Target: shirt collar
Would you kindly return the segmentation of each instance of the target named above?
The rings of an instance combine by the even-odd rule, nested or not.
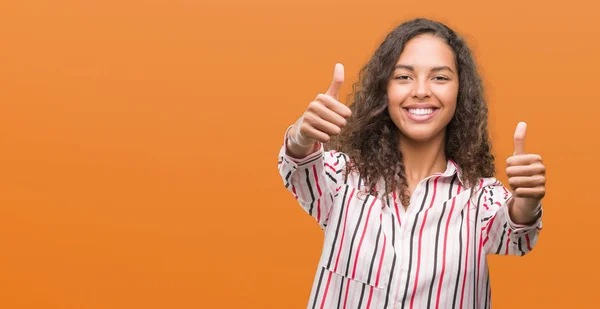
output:
[[[457,177],[461,185],[461,186],[465,187],[465,184],[463,180],[463,177],[461,168],[452,159],[448,159],[447,161],[447,165],[446,169],[441,175],[441,176],[446,177],[451,177],[455,175],[457,175]]]

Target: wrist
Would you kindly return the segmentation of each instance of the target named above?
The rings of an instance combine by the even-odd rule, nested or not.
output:
[[[290,133],[287,138],[288,140],[288,144],[291,145],[304,149],[312,149],[317,141],[315,141],[309,138],[305,138],[294,126],[290,131]]]
[[[541,213],[541,201],[537,200],[522,198],[518,198],[512,197],[508,204],[508,212],[511,219],[514,223],[522,225],[530,225],[535,223],[539,217]]]
[[[319,150],[321,145],[318,141],[302,137],[299,132],[296,131],[295,125],[288,130],[286,138],[286,150],[287,154],[294,158],[299,159],[303,158]]]

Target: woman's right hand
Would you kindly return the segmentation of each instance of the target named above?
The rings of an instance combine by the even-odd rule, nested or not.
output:
[[[339,92],[344,80],[344,69],[343,65],[338,63],[335,66],[333,77],[330,87],[325,94],[318,94],[314,100],[310,102],[305,112],[295,123],[288,133],[288,146],[287,150],[289,154],[295,157],[300,158],[304,157],[317,150],[316,145],[317,142],[326,143],[334,136],[340,134],[341,130],[346,124],[346,119],[351,116],[351,112],[350,108],[338,101]]]

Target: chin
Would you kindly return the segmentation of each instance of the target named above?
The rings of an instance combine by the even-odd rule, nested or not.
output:
[[[408,130],[401,129],[401,136],[408,139],[413,141],[422,143],[431,141],[438,137],[440,133],[435,130],[431,128],[424,128],[420,129],[412,128]]]

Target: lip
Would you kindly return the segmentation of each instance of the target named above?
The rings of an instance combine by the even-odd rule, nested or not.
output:
[[[403,106],[403,108],[408,109],[426,109],[428,108],[439,109],[439,107],[431,104],[413,104],[411,105]]]
[[[408,118],[413,121],[419,123],[424,123],[432,119],[439,111],[441,109],[432,105],[412,105],[414,106],[410,106],[404,107],[402,108]],[[435,110],[430,114],[426,115],[415,115],[410,113],[408,109],[415,109],[417,108],[422,109],[426,109],[431,108]]]

